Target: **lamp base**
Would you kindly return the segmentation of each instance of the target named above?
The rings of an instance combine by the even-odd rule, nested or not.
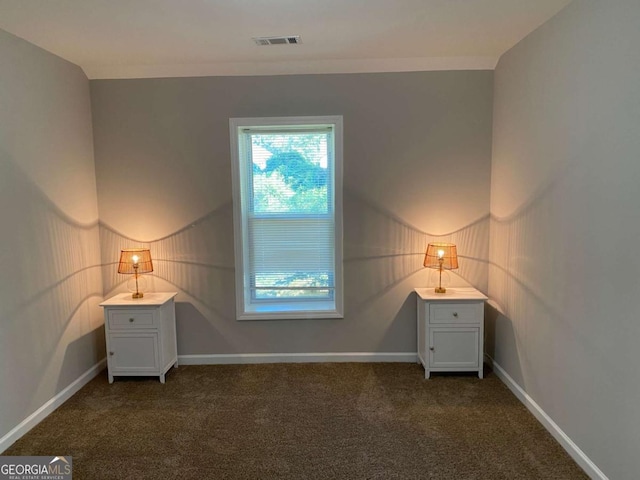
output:
[[[446,288],[442,287],[435,287],[434,291],[436,292],[434,293],[446,293]]]
[[[132,298],[136,299],[137,298],[143,298],[144,295],[143,292],[136,292],[132,294]]]

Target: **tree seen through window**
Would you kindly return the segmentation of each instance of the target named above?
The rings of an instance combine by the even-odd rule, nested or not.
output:
[[[312,214],[325,214],[329,212],[328,182],[327,135],[298,133],[299,134],[252,134],[253,200],[253,214],[299,213]]]

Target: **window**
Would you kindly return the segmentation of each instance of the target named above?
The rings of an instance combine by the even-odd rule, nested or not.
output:
[[[304,318],[342,318],[342,116],[325,117],[241,118],[230,119],[233,186],[237,313],[238,320]]]

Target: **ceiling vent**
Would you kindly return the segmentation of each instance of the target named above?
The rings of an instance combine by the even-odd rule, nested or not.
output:
[[[292,36],[284,36],[262,37],[253,37],[254,42],[260,46],[277,45],[301,44],[301,39],[299,35],[294,35]]]

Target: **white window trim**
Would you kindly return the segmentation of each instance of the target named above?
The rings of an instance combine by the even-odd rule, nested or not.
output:
[[[343,125],[342,116],[306,116],[302,117],[274,117],[230,118],[230,127],[234,232],[236,294],[236,320],[274,320],[297,319],[328,319],[343,318],[343,200],[342,196],[343,180]],[[245,300],[247,289],[244,266],[247,249],[245,234],[243,233],[245,220],[242,209],[241,176],[238,139],[239,129],[254,126],[264,126],[321,125],[330,124],[334,125],[334,161],[335,255],[334,302],[320,302],[308,301],[306,310],[295,309],[285,302],[281,304],[276,303],[260,306],[250,306]],[[330,303],[333,308],[329,309],[324,308]]]

